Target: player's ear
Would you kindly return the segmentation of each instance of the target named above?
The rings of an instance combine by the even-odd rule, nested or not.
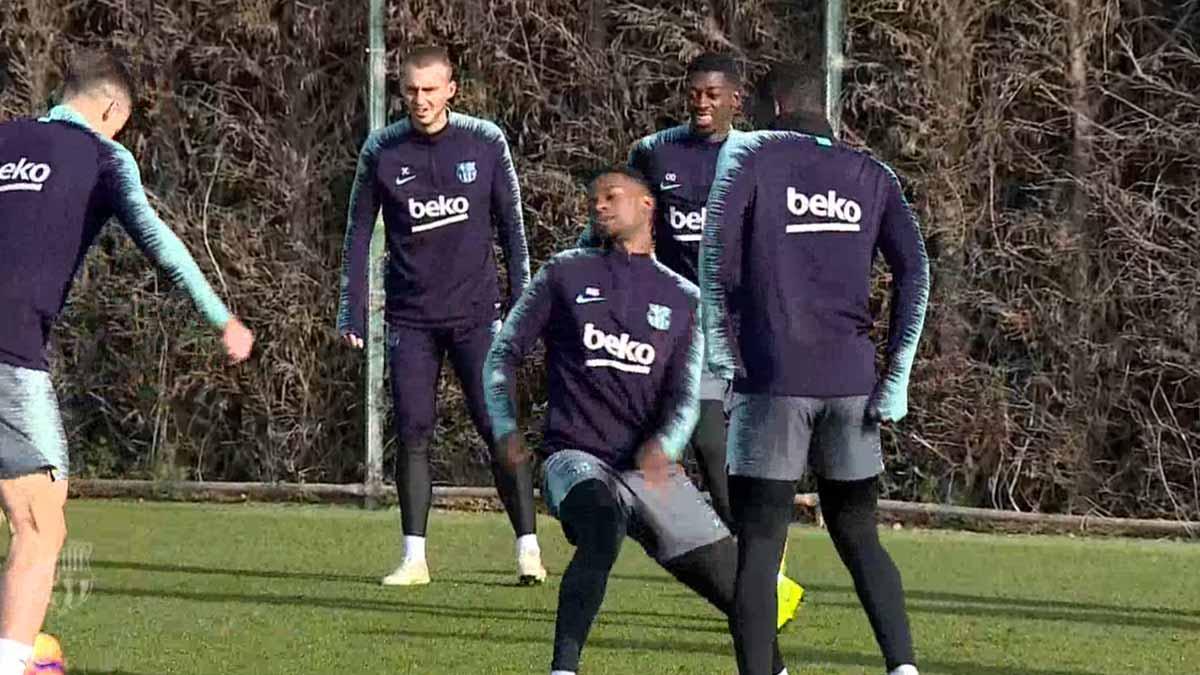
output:
[[[448,99],[453,98],[456,94],[458,90],[458,85],[457,81],[452,79],[448,85]]]

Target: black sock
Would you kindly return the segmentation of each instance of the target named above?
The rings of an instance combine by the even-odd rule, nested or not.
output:
[[[726,538],[668,561],[663,565],[673,576],[709,602],[728,617],[731,633],[734,629],[733,614],[738,558],[738,547],[732,538]],[[776,675],[784,669],[785,665],[776,639],[773,648],[772,675]]]
[[[727,526],[731,526],[732,521],[726,465],[726,422],[723,402],[716,400],[701,400],[699,421],[693,434],[692,443],[697,463],[704,477],[704,483],[710,495],[713,509]]]
[[[427,437],[421,440],[401,442],[395,465],[395,480],[401,514],[402,528],[404,535],[425,537],[429,513],[432,501],[432,482],[428,454],[430,439]]]
[[[607,486],[599,480],[588,480],[578,484],[569,491],[559,508],[559,517],[568,540],[577,549],[561,580],[556,626],[552,670],[577,671],[584,643],[604,598],[608,576],[617,558],[626,530],[626,525],[622,510]]]
[[[873,629],[889,670],[904,664],[916,664],[900,573],[878,538],[876,513],[878,490],[877,477],[859,481],[832,481],[820,479],[818,485],[822,514],[839,555],[852,576],[857,594]]]
[[[776,634],[777,611],[776,578],[794,506],[795,482],[730,476],[729,482],[732,508],[738,536],[738,562],[735,595],[733,635],[740,675],[775,675],[778,671],[772,670],[772,647]]]

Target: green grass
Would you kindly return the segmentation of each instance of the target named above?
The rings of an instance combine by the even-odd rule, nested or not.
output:
[[[570,551],[554,521],[541,521],[543,550],[553,578],[545,588],[512,588],[512,542],[503,516],[438,512],[431,525],[430,557],[435,584],[421,589],[383,589],[376,580],[397,561],[397,515],[336,507],[257,505],[231,506],[75,501],[69,505],[72,544],[91,544],[91,595],[68,606],[61,594],[46,627],[63,638],[74,674],[306,673],[547,673],[558,584]],[[933,531],[887,531],[884,540],[904,574],[922,673],[968,675],[1079,675],[1200,672],[1200,546],[1179,543],[968,534]],[[585,674],[676,673],[730,675],[734,669],[724,620],[658,569],[634,543],[627,542],[584,656]],[[805,526],[792,530],[789,565],[812,595],[799,621],[782,638],[791,673],[883,673],[883,669],[863,614],[824,532]]]

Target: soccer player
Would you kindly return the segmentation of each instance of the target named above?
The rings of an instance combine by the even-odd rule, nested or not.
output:
[[[418,585],[430,582],[424,547],[432,493],[428,450],[436,422],[437,387],[443,359],[447,353],[461,383],[471,420],[493,454],[492,470],[516,536],[518,579],[524,585],[541,583],[546,578],[536,537],[531,468],[509,469],[495,459],[493,437],[485,407],[482,374],[484,361],[499,322],[500,299],[492,240],[495,226],[506,258],[510,292],[515,299],[529,281],[529,266],[518,182],[505,137],[494,123],[449,111],[448,104],[458,89],[446,50],[426,46],[410,53],[400,65],[407,118],[370,135],[362,148],[350,200],[337,329],[346,343],[362,349],[367,317],[366,282],[370,242],[377,213],[382,210],[387,233],[386,314],[395,429],[399,445],[395,473],[404,537],[404,561],[382,581],[383,585]]]
[[[739,69],[731,57],[715,53],[704,53],[688,63],[685,82],[690,122],[645,136],[634,144],[628,162],[630,168],[643,176],[649,185],[657,205],[653,222],[656,256],[667,267],[693,283],[698,283],[697,269],[707,200],[715,175],[718,155],[727,140],[741,133],[731,126],[742,105],[742,80]],[[727,383],[703,368],[701,376],[699,418],[691,443],[714,509],[727,525],[732,527],[726,468],[726,425],[725,402]],[[805,590],[785,575],[785,556],[781,556],[777,587],[781,607],[793,605],[791,599],[801,600]],[[598,246],[601,240],[590,225],[579,238],[580,246]],[[795,616],[781,613],[776,622],[781,627]]]
[[[145,254],[186,290],[209,323],[222,332],[223,345],[233,363],[249,356],[254,337],[215,294],[182,243],[157,216],[144,193],[137,164],[128,150],[112,139],[122,130],[132,111],[134,85],[123,63],[107,54],[85,54],[75,59],[65,81],[63,102],[40,119],[20,119],[0,124],[0,311],[5,320],[0,323],[0,499],[12,534],[0,598],[0,675],[23,675],[51,597],[57,558],[66,535],[64,508],[67,496],[68,458],[65,435],[50,377],[46,344],[50,330],[65,304],[77,270],[92,243],[111,216],[115,216]]]
[[[900,421],[907,413],[907,386],[928,300],[929,270],[922,235],[895,174],[882,162],[833,140],[823,113],[822,78],[815,72],[792,66],[777,68],[764,83],[759,124],[789,131],[753,132],[731,140],[723,150],[708,207],[700,274],[710,369],[734,382],[728,453],[732,505],[739,538],[735,641],[741,675],[770,674],[773,625],[762,609],[774,602],[770,579],[787,533],[797,481],[809,467],[816,475],[823,514],[838,553],[849,570],[889,669],[895,675],[915,675],[916,669],[899,570],[879,542],[876,527],[877,477],[882,471],[880,423]],[[893,288],[884,373],[876,377],[869,305],[870,278],[875,251],[881,252],[893,275]]]
[[[589,191],[593,221],[604,247],[574,249],[553,257],[540,271],[518,301],[492,346],[485,372],[489,412],[504,457],[517,466],[529,464],[516,417],[513,383],[521,362],[539,340],[545,341],[549,400],[544,439],[546,500],[576,551],[561,581],[551,675],[572,675],[578,670],[582,648],[604,597],[607,580],[625,535],[631,536],[671,574],[728,615],[732,610],[737,549],[728,529],[676,463],[696,423],[702,350],[698,288],[657,261],[653,253],[652,220],[655,199],[640,173],[618,167],[598,175]],[[773,673],[786,673],[777,647],[772,648]]]

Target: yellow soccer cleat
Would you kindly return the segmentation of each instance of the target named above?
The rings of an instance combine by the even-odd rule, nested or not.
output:
[[[430,579],[427,562],[423,559],[411,560],[406,560],[394,571],[382,579],[381,583],[385,586],[413,586],[430,584]]]
[[[777,606],[778,610],[777,621],[777,631],[782,631],[798,614],[802,605],[805,593],[805,589],[799,584],[785,576],[779,575],[777,579]]]
[[[61,646],[57,639],[50,635],[40,632],[35,639],[34,650],[26,670],[27,675],[52,675],[57,674],[66,675],[66,665]]]

